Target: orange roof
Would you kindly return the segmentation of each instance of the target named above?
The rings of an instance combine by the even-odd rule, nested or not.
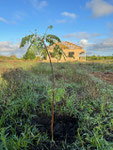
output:
[[[63,49],[81,49],[83,48],[79,46],[69,42],[65,41],[66,42],[58,42],[57,44]],[[53,45],[48,48],[51,49],[55,46]]]
[[[74,49],[78,48],[82,49],[83,48],[79,46],[74,44],[67,41],[63,42],[61,42],[62,44],[66,46],[70,49],[70,48]]]

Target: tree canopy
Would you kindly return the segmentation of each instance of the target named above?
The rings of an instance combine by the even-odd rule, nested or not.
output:
[[[53,54],[55,58],[60,60],[63,55],[65,58],[65,53],[63,51],[57,43],[57,42],[61,42],[60,38],[55,35],[49,34],[47,34],[48,29],[52,29],[53,27],[54,26],[49,26],[46,31],[44,35],[43,36],[39,36],[37,33],[37,31],[35,31],[35,33],[29,35],[22,38],[20,46],[20,48],[25,46],[26,44],[29,45],[27,49],[27,51],[23,58],[26,59],[33,59],[37,56],[35,55],[39,55],[43,58],[46,58],[47,56],[47,50],[46,52],[44,43],[45,42],[47,47],[54,45],[53,52]]]

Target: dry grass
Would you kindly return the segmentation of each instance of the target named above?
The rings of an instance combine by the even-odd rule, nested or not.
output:
[[[33,65],[37,63],[36,61],[32,61],[28,60],[30,61],[18,60],[0,60],[0,75],[4,72],[12,68],[19,68],[20,67],[26,70],[33,66]]]

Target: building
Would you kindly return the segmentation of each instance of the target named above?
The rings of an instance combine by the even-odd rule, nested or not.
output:
[[[66,62],[81,61],[86,61],[86,50],[85,50],[81,47],[69,42],[60,42],[62,43],[57,43],[62,49],[64,52],[66,56],[66,60],[64,57],[60,57],[62,58],[58,61],[52,54],[52,50],[53,52],[54,45],[49,47],[48,48],[48,49],[50,53],[52,62]],[[49,60],[48,55],[45,61],[44,59],[44,61],[49,62]]]

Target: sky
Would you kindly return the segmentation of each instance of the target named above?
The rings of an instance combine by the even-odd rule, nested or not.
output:
[[[53,29],[49,33],[55,34],[55,35],[59,36],[62,41],[68,41],[74,43],[83,47],[87,51],[87,55],[103,55],[107,56],[113,54],[113,0],[0,0],[0,55],[10,56],[11,55],[16,55],[17,57],[21,57],[26,53],[26,48],[19,48],[20,43],[22,38],[23,37],[32,33],[37,29],[39,35],[43,34],[49,25],[53,25]]]

